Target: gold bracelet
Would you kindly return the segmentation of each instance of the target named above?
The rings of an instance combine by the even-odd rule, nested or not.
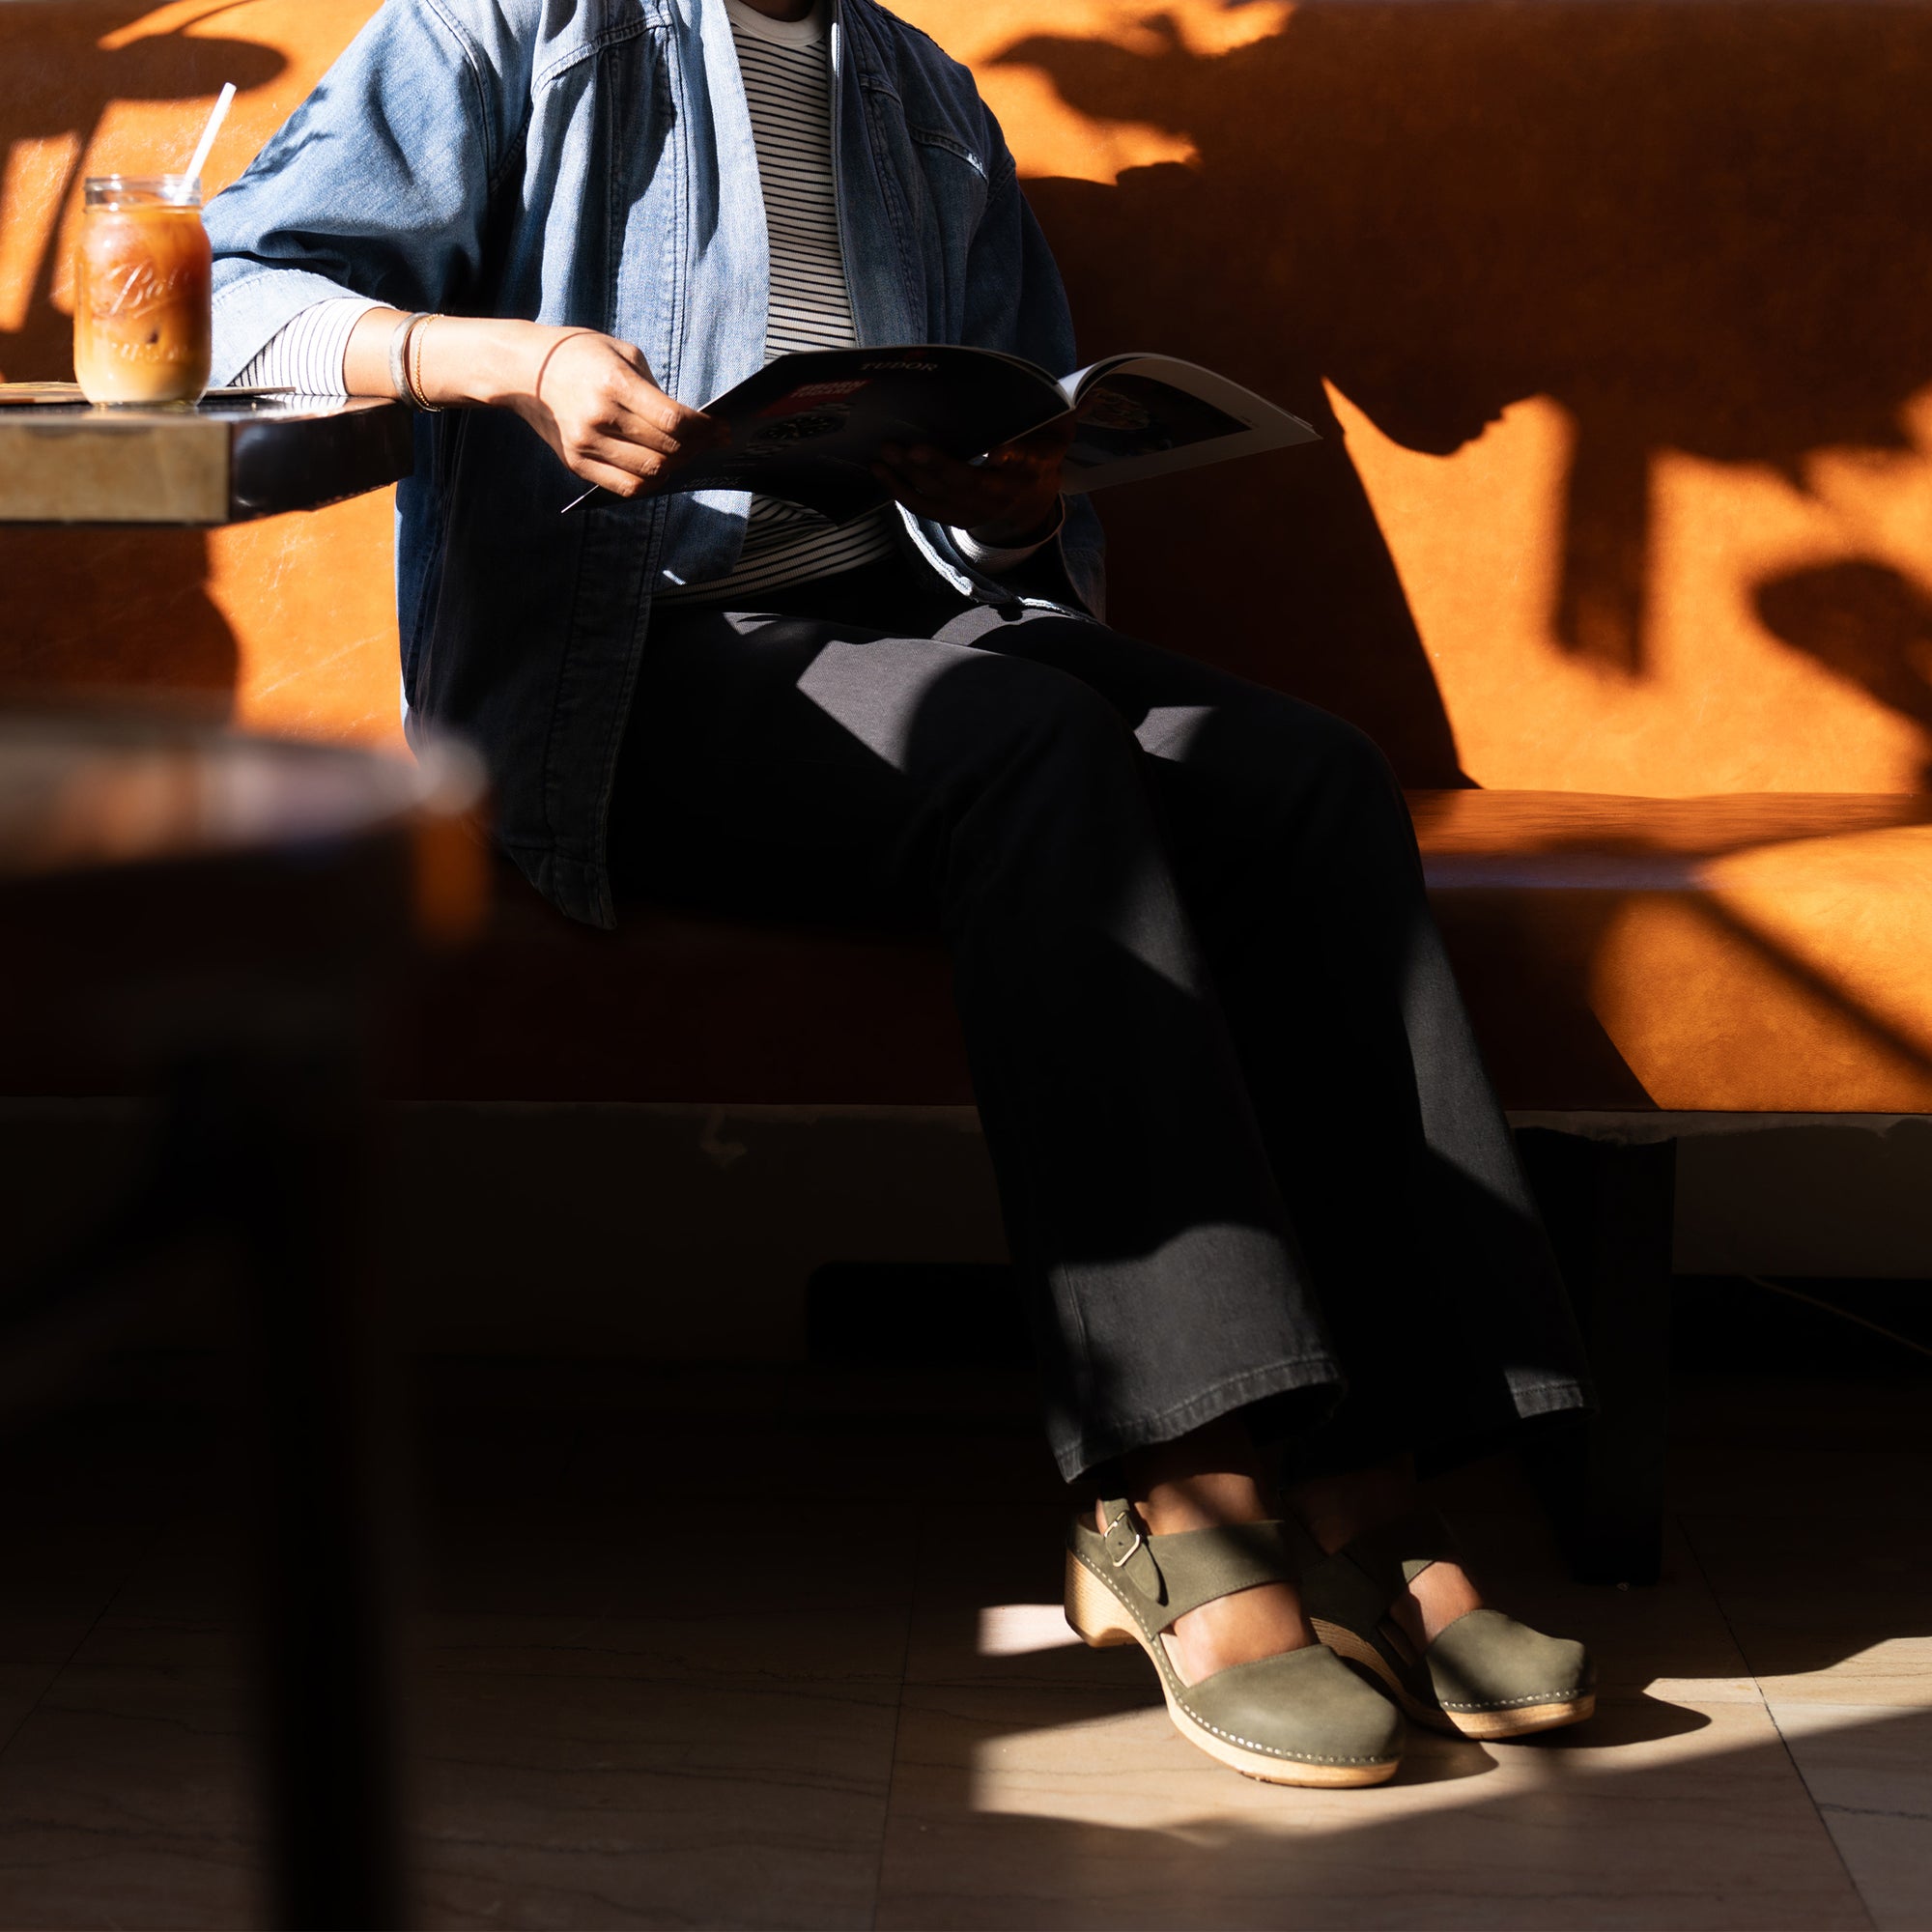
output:
[[[429,324],[437,319],[434,315],[424,314],[414,319],[405,345],[406,384],[412,405],[419,411],[433,413],[441,412],[444,406],[435,404],[428,400],[422,386],[421,347],[422,337]]]

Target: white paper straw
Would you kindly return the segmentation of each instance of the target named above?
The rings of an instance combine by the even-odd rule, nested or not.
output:
[[[185,173],[186,180],[198,180],[211,152],[215,138],[237,93],[236,85],[231,82],[224,85]]]

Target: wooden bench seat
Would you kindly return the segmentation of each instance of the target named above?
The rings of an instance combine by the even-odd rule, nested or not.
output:
[[[1435,901],[1507,1106],[1522,1110],[1900,1113],[1932,1110],[1932,796],[1778,793],[1671,801],[1543,792],[1460,791],[1410,794]],[[971,1090],[940,950],[915,938],[759,926],[655,908],[638,909],[610,936],[563,921],[505,867],[483,943],[439,966],[424,1004],[412,1089],[418,1098],[907,1105],[970,1104]]]

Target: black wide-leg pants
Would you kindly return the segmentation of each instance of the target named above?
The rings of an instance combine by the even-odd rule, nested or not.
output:
[[[1475,1445],[1520,1419],[1587,1406],[1586,1378],[1569,1308],[1427,906],[1414,838],[1396,781],[1368,738],[1320,710],[1080,618],[1021,607],[971,607],[896,561],[781,594],[762,611],[664,606],[654,614],[611,813],[611,861],[621,891],[760,917],[929,926],[943,935],[1013,1257],[1030,1288],[1053,1452],[1067,1477],[1239,1408],[1306,1468],[1351,1468],[1402,1451]]]

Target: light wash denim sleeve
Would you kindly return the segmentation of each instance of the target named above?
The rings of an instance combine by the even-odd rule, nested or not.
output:
[[[478,0],[387,0],[238,182],[211,204],[205,215],[214,253],[213,383],[228,383],[296,314],[312,303],[354,294],[408,310],[443,308],[479,282],[487,205],[508,143],[522,124],[518,104],[527,99],[526,45],[508,6]]]
[[[967,275],[967,309],[962,339],[966,344],[1021,355],[1060,377],[1078,367],[1072,321],[1062,279],[1048,243],[1019,185],[1014,160],[993,123],[993,150],[986,205],[973,242]],[[1103,617],[1105,598],[1104,545],[1099,520],[1088,495],[1069,496],[1058,539],[1060,557],[1070,586],[1088,612]]]

